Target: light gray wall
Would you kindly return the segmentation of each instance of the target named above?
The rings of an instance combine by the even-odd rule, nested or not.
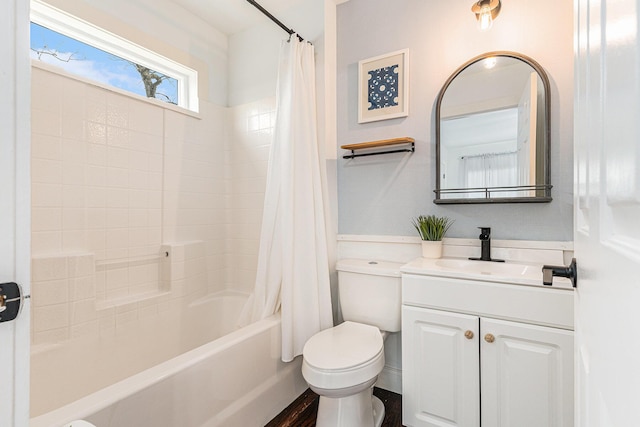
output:
[[[456,220],[448,237],[476,237],[478,226],[491,226],[494,238],[505,239],[569,241],[573,239],[573,43],[572,2],[516,0],[504,1],[500,15],[489,32],[480,32],[470,8],[472,2],[467,0],[436,1],[432,0],[350,0],[338,7],[338,109],[338,145],[405,136],[416,138],[416,152],[412,154],[393,154],[338,161],[339,232],[343,234],[378,235],[415,235],[410,219],[421,214],[446,215]],[[435,103],[439,90],[451,73],[470,58],[485,52],[498,50],[515,51],[531,57],[540,63],[549,75],[551,86],[551,171],[553,203],[483,205],[433,205],[435,182]],[[357,124],[357,61],[405,48],[410,48],[410,109],[408,117],[362,124]]]

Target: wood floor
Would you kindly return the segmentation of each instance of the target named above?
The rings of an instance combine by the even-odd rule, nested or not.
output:
[[[314,427],[318,405],[319,397],[312,390],[308,389],[264,427]],[[373,394],[379,398],[384,403],[385,409],[385,417],[381,427],[402,427],[402,404],[401,395],[383,389],[375,388]]]

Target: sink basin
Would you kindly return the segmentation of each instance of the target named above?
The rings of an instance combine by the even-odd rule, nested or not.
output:
[[[554,278],[553,287],[544,286],[542,282],[542,264],[529,263],[477,261],[461,258],[452,258],[430,259],[420,258],[403,266],[400,270],[404,273],[468,279],[484,281],[519,284],[552,288],[572,289],[571,283],[568,279]]]
[[[515,276],[517,277],[530,274],[533,272],[533,265],[499,262],[476,261],[461,259],[437,259],[434,263],[438,268],[460,270],[474,273],[484,275]]]

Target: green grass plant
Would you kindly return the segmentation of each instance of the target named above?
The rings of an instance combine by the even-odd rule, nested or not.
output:
[[[427,241],[441,241],[454,221],[447,217],[440,217],[433,215],[421,215],[411,221],[418,232],[422,240]]]

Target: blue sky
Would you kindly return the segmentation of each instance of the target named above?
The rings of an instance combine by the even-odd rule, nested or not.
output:
[[[146,96],[145,89],[139,74],[133,64],[116,56],[103,51],[34,23],[31,23],[31,57],[64,69],[73,74],[144,96]],[[157,89],[156,98],[164,101],[168,101],[162,94],[167,95],[175,104],[177,100],[177,83],[175,79],[166,79]],[[33,50],[54,53],[57,57],[50,54],[39,55]]]

